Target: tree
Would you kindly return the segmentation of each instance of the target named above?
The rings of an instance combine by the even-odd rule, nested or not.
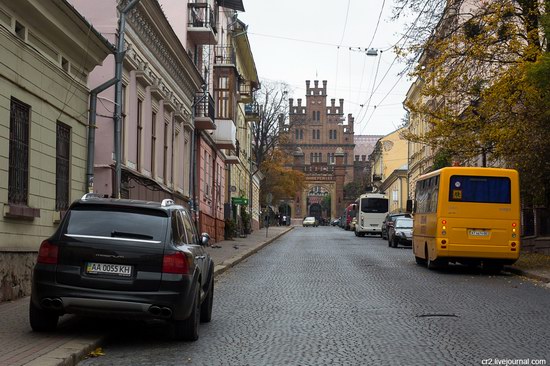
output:
[[[263,162],[260,169],[265,178],[262,182],[261,191],[263,197],[268,193],[272,193],[272,202],[277,202],[289,198],[289,197],[294,198],[297,192],[303,191],[305,184],[305,175],[301,172],[285,167],[288,157],[282,150],[275,149]]]
[[[402,50],[409,62],[419,61],[413,73],[422,83],[422,97],[418,103],[408,103],[409,110],[427,121],[432,129],[422,136],[408,134],[407,139],[431,145],[435,151],[441,150],[460,161],[473,161],[481,156],[483,165],[497,164],[515,168],[520,171],[523,183],[522,190],[535,201],[541,200],[537,192],[548,192],[550,168],[543,157],[550,152],[548,147],[549,97],[548,72],[550,64],[545,53],[545,41],[540,29],[548,30],[548,17],[538,0],[496,0],[476,3],[475,7],[464,0],[458,0],[445,2],[425,0],[398,0],[397,16],[408,10],[416,10],[418,15],[408,32],[406,43]],[[435,9],[436,17],[430,17],[425,9]],[[533,183],[540,185],[534,190]]]
[[[288,85],[282,82],[273,82],[264,80],[261,87],[256,94],[256,98],[259,105],[259,122],[252,124],[253,144],[253,156],[256,164],[259,168],[265,160],[269,160],[273,153],[279,142],[279,131],[281,119],[288,115],[288,103],[287,94],[289,89]]]
[[[348,199],[352,199],[354,200],[364,193],[364,188],[360,182],[353,181],[345,185],[343,189],[344,193],[344,198]]]

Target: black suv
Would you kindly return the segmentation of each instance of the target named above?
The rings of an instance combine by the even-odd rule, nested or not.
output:
[[[382,228],[381,235],[382,239],[386,239],[387,241],[388,237],[389,227],[393,225],[395,222],[396,218],[401,217],[406,217],[411,218],[412,216],[408,213],[388,213],[385,218],[382,224]]]
[[[30,308],[30,325],[34,331],[50,331],[56,328],[59,316],[68,313],[84,315],[94,315],[118,318],[163,319],[173,323],[177,339],[194,341],[198,339],[199,322],[211,321],[214,286],[214,264],[205,249],[209,240],[208,233],[199,237],[191,215],[187,209],[166,198],[160,203],[131,200],[101,198],[93,194],[88,194],[71,205],[55,233],[41,244],[33,274]]]

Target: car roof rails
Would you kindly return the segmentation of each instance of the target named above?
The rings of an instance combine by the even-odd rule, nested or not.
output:
[[[161,203],[161,207],[165,207],[170,206],[175,204],[175,202],[171,199],[163,199],[163,201]]]
[[[87,200],[92,199],[103,198],[100,194],[96,193],[87,193],[82,196],[81,200]]]

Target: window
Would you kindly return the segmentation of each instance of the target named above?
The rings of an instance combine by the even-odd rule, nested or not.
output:
[[[210,154],[206,151],[204,151],[204,176],[203,174],[204,180],[204,192],[205,196],[210,197],[211,195],[210,189],[211,189],[210,185],[211,179],[211,158]]]
[[[316,114],[316,118],[317,116],[316,120],[319,121],[320,121],[320,111],[317,111]]]
[[[228,76],[219,76],[218,81],[215,92],[217,96],[217,101],[216,105],[217,109],[217,113],[216,117],[224,119],[231,119],[230,112],[230,84]]]
[[[142,145],[142,133],[143,127],[142,114],[143,102],[139,99],[138,98],[137,107],[137,134],[136,153],[137,155],[136,160],[137,166],[137,170],[140,171],[142,167],[141,153]]]
[[[152,112],[152,122],[151,143],[151,173],[154,179],[155,176],[156,164],[156,118],[157,116],[155,112]]]
[[[71,130],[69,126],[58,121],[56,129],[56,210],[58,211],[67,210],[69,206],[69,200],[70,164],[70,144]]]
[[[22,205],[27,205],[28,201],[29,169],[29,152],[30,106],[14,98],[11,98],[10,113],[10,129],[9,152],[9,166],[8,189],[8,203]]]
[[[303,137],[303,129],[301,129],[300,132],[300,138],[302,141]]]
[[[163,176],[164,184],[168,185],[168,168],[169,164],[168,159],[168,150],[169,128],[169,122],[165,120],[164,127],[164,133],[163,160]]]
[[[187,211],[181,211],[181,213],[183,217],[183,222],[187,236],[188,244],[198,244],[199,242],[198,233],[197,235],[196,227],[194,226],[191,218]]]
[[[295,139],[298,140],[299,138],[299,131],[297,128],[295,131]]]
[[[317,130],[317,139],[320,139],[320,130]]]
[[[312,111],[312,120],[315,121],[316,119],[316,115],[315,111]]]
[[[388,212],[388,199],[384,198],[362,198],[361,201],[361,211],[365,213],[384,213]]]
[[[493,177],[471,176],[452,176],[450,180],[449,197],[449,201],[458,202],[492,203],[511,204],[511,182],[509,178],[505,177]]]

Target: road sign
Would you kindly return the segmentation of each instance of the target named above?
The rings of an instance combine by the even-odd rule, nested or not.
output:
[[[236,205],[248,205],[248,198],[242,197],[232,197],[232,203]]]

